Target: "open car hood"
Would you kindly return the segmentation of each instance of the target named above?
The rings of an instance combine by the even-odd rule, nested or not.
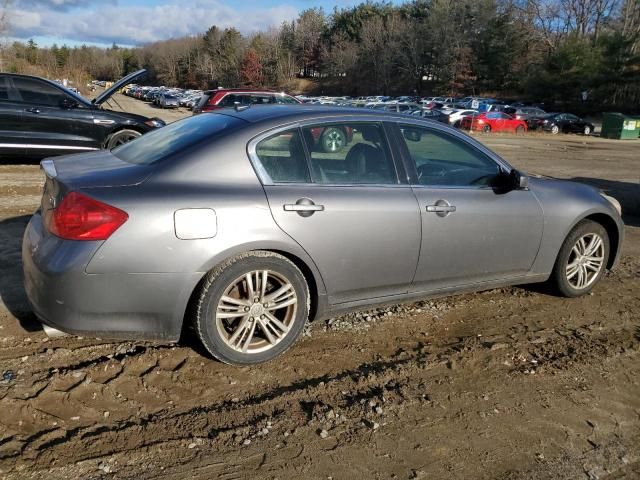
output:
[[[146,69],[141,69],[126,76],[122,78],[116,82],[109,88],[92,100],[92,104],[96,105],[100,105],[107,100],[117,91],[125,86],[138,80],[146,76]]]

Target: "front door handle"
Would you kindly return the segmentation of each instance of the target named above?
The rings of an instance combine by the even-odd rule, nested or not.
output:
[[[311,199],[306,198],[302,198],[297,200],[295,204],[286,204],[283,206],[285,211],[297,212],[300,216],[304,217],[308,217],[312,215],[318,211],[324,211],[324,205],[318,205],[314,203]]]
[[[447,206],[442,205],[428,205],[426,208],[427,212],[439,213],[440,212],[455,212],[457,207],[449,205]]]
[[[451,213],[456,211],[456,206],[450,204],[445,200],[439,200],[433,205],[426,205],[426,211],[430,213],[435,213],[441,217],[445,217]]]
[[[35,108],[30,108],[26,109],[26,111],[31,113],[38,114],[40,113],[40,111],[39,109],[34,107]]]

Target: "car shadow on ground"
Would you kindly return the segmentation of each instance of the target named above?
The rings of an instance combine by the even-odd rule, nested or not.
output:
[[[0,299],[9,311],[19,322],[22,327],[28,332],[41,331],[42,327],[33,313],[24,290],[21,253],[22,236],[31,215],[10,218],[0,221],[0,272]]]
[[[623,219],[626,225],[640,227],[640,176],[637,182],[625,182],[586,177],[574,177],[569,180],[573,181],[588,184],[601,190],[605,193],[615,198],[620,202],[622,207]]]

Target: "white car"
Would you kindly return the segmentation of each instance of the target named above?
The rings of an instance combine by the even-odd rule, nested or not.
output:
[[[448,113],[449,117],[449,122],[451,126],[458,127],[461,121],[464,116],[477,114],[480,113],[476,110],[468,109],[456,109]]]

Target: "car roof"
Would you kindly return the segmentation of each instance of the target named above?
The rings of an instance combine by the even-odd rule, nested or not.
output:
[[[280,91],[268,90],[261,90],[241,88],[220,88],[206,91],[207,93],[211,92],[212,93],[225,93],[229,92],[238,93],[243,93],[264,94],[276,94],[287,95],[292,96],[284,92]]]
[[[261,105],[248,108],[242,108],[236,109],[232,107],[218,110],[214,112],[205,112],[202,114],[215,113],[227,114],[251,123],[255,123],[272,120],[278,120],[282,121],[288,118],[316,118],[342,116],[357,117],[383,116],[390,118],[408,118],[400,113],[381,110],[343,107],[326,105],[310,105],[306,104],[292,105],[285,104],[283,105]]]

